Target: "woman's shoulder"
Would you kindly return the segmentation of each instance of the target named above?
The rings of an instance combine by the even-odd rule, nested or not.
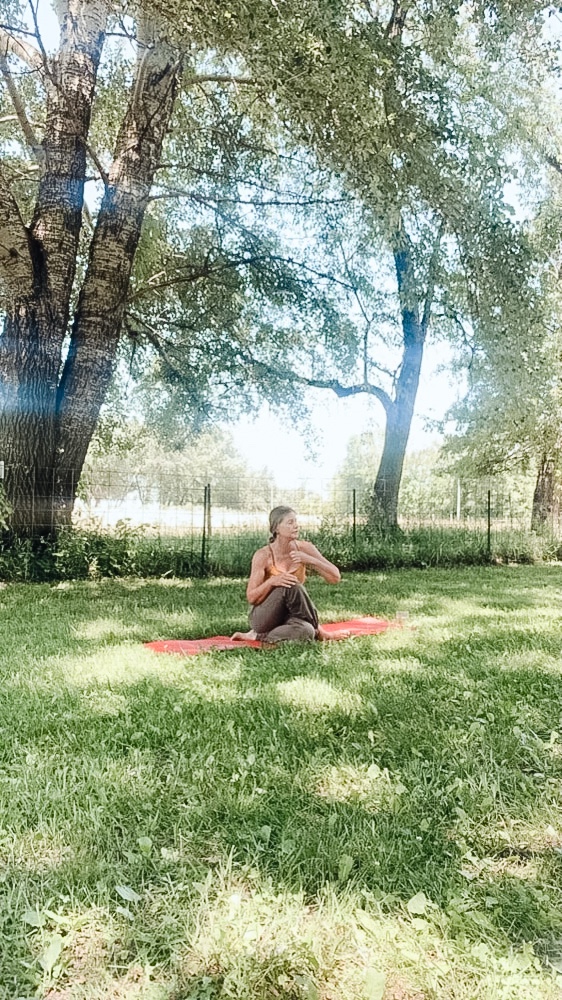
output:
[[[299,550],[310,553],[310,554],[315,553],[319,550],[312,543],[307,540],[303,539],[299,539],[296,546]]]
[[[253,561],[256,563],[267,561],[270,557],[270,545],[266,545],[256,550],[253,557]]]

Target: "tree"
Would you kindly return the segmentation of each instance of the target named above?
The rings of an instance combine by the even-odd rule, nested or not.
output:
[[[299,36],[288,38],[285,20],[270,12],[269,31],[280,39],[265,63],[262,48],[247,58],[256,73],[276,74],[271,83],[281,115],[290,120],[294,135],[314,151],[320,164],[336,174],[344,191],[358,198],[371,222],[374,248],[382,237],[385,253],[392,257],[401,334],[401,359],[389,374],[391,388],[370,377],[369,366],[363,363],[362,380],[351,383],[327,364],[321,373],[316,355],[306,374],[301,369],[296,376],[311,386],[330,388],[342,397],[359,392],[371,393],[383,404],[386,420],[385,445],[374,489],[374,512],[388,527],[396,527],[400,482],[425,345],[432,320],[438,319],[442,331],[464,341],[466,328],[495,283],[496,327],[505,333],[507,313],[513,320],[514,304],[530,279],[525,234],[513,223],[505,195],[506,184],[517,172],[512,158],[517,133],[509,124],[510,109],[530,106],[534,100],[532,54],[539,52],[541,16],[526,4],[499,6],[492,12],[485,6],[403,4],[396,1],[389,12],[371,5],[302,5]],[[372,315],[364,323],[364,343],[376,317]],[[356,356],[360,366],[367,352],[359,346]],[[359,299],[357,284],[350,280],[350,293]],[[494,60],[493,76],[486,60]]]
[[[499,315],[493,287],[481,298],[467,327],[462,364],[469,366],[469,394],[451,413],[457,424],[457,432],[447,440],[446,453],[451,464],[474,475],[497,475],[503,473],[521,473],[535,477],[531,521],[533,531],[551,523],[561,498],[562,444],[560,429],[562,418],[562,383],[560,329],[561,308],[560,281],[562,242],[561,167],[559,157],[559,103],[546,85],[541,92],[540,114],[533,115],[530,106],[520,106],[512,127],[517,131],[523,206],[528,214],[522,225],[527,247],[519,262],[522,281],[511,290],[512,309]],[[498,271],[498,283],[506,276]]]
[[[268,102],[242,96],[255,83],[224,55],[229,13],[217,5],[204,14],[194,7],[194,20],[186,34],[154,13],[122,18],[111,15],[104,0],[72,1],[57,7],[61,39],[54,55],[48,55],[37,24],[27,25],[15,6],[0,33],[4,160],[0,198],[0,275],[6,319],[0,342],[0,453],[6,469],[5,489],[13,508],[12,530],[42,535],[69,521],[78,480],[111,380],[126,360],[145,386],[146,411],[179,426],[187,413],[198,423],[221,406],[227,411],[249,407],[260,397],[290,399],[293,387],[278,377],[257,381],[246,365],[249,350],[272,359],[299,346],[312,325],[322,333],[335,321],[332,308],[299,277],[298,262],[284,260],[278,239],[258,217],[268,197],[276,201],[271,178],[287,160],[272,126]],[[286,203],[298,206],[308,200],[302,184]],[[124,56],[125,45],[132,45],[133,58]],[[165,388],[154,391],[154,374]],[[121,50],[110,39],[119,35]]]
[[[560,215],[558,222],[558,234],[551,228],[548,240],[552,246],[548,253],[543,243],[543,259],[535,271],[536,294],[520,309],[517,322],[502,336],[492,335],[489,328],[476,323],[470,337],[469,390],[467,396],[450,414],[456,421],[457,431],[446,440],[445,453],[451,467],[476,477],[518,473],[535,476],[531,521],[531,529],[538,530],[551,521],[559,503],[562,462],[562,442],[560,432],[562,416],[562,372],[561,368],[559,271],[560,265]],[[548,206],[549,216],[553,206]]]
[[[333,505],[336,513],[348,513],[349,507],[350,491],[355,490],[356,502],[361,507],[365,506],[364,501],[371,496],[373,484],[380,461],[382,450],[382,442],[372,432],[368,431],[351,437],[348,442],[344,461],[331,481],[330,490]]]
[[[308,328],[319,325],[334,347],[334,313],[324,296],[310,294],[310,320],[292,322],[299,304],[308,300],[295,263],[283,268],[276,243],[263,233],[256,239],[238,213],[236,229],[245,239],[236,243],[228,229],[239,190],[225,166],[228,155],[207,156],[222,143],[208,143],[186,92],[205,83],[257,87],[253,113],[267,147],[272,117],[292,131],[292,149],[312,150],[317,168],[339,176],[339,192],[358,198],[383,229],[394,260],[404,339],[404,355],[388,415],[394,446],[385,457],[391,489],[385,516],[393,523],[407,431],[428,327],[433,284],[430,265],[440,240],[466,232],[502,230],[502,220],[494,216],[499,180],[493,113],[486,118],[486,142],[472,143],[473,130],[459,112],[458,87],[451,76],[456,38],[469,36],[445,3],[429,16],[423,5],[403,9],[396,3],[388,20],[344,2],[266,3],[190,4],[179,11],[170,3],[132,19],[112,18],[103,0],[69,0],[58,7],[61,40],[55,55],[47,55],[36,23],[30,27],[15,12],[0,34],[6,115],[0,205],[0,271],[5,297],[6,322],[0,342],[1,413],[0,436],[14,530],[44,532],[68,521],[80,470],[127,333],[133,344],[149,343],[158,356],[158,369],[176,395],[204,410],[201,373],[219,370],[226,356],[235,377],[227,379],[226,398],[240,392],[240,375],[256,357],[254,372],[280,370],[279,359],[304,344]],[[188,192],[177,178],[214,176],[224,191],[220,205],[204,188]],[[193,210],[188,220],[170,212],[159,213],[151,199],[182,197]],[[164,252],[162,288],[152,267],[143,277],[142,259],[151,260],[150,236]],[[225,223],[218,248],[205,247],[209,226],[206,208]],[[118,33],[135,48],[132,63],[107,48],[107,38]],[[415,247],[409,220],[427,221],[431,245]],[[227,338],[209,318],[218,302],[231,311]],[[83,201],[90,169],[102,188],[99,206]],[[252,322],[252,306],[244,300],[249,283],[265,305],[259,322]],[[215,304],[201,311],[198,289],[212,274]],[[281,393],[294,384],[280,375],[253,387]],[[461,92],[471,114],[482,99],[477,86]],[[272,159],[283,160],[288,140],[275,138]],[[245,145],[241,127],[232,159],[235,163]],[[478,185],[468,185],[462,169],[467,160]],[[262,282],[259,267],[267,258],[269,279]],[[115,78],[120,79],[125,100],[116,99]],[[195,260],[185,251],[195,246],[204,253]],[[220,94],[213,103],[220,112],[226,103]],[[111,154],[104,149],[108,136],[114,138]],[[471,190],[472,210],[467,213],[467,190]]]
[[[119,426],[118,434],[112,433],[110,448],[104,442],[103,437],[97,434],[88,453],[80,486],[81,496],[123,500],[132,490],[136,490],[143,502],[155,496],[162,506],[201,505],[205,485],[211,485],[213,505],[246,511],[269,509],[273,483],[272,474],[265,467],[259,472],[252,472],[234,446],[231,435],[217,428],[208,428],[190,438],[187,444],[177,447],[149,430],[145,424],[130,421]]]
[[[77,273],[81,238],[88,162],[96,159],[88,140],[102,48],[108,28],[109,12],[103,0],[71,1],[59,6],[60,42],[56,55],[47,55],[36,26],[33,45],[20,21],[13,30],[1,29],[2,61],[0,67],[21,131],[31,148],[25,164],[29,168],[33,157],[38,180],[35,186],[9,162],[2,166],[0,202],[0,271],[5,292],[6,321],[0,343],[1,408],[0,437],[6,468],[6,491],[14,509],[12,527],[17,531],[32,526],[41,533],[69,519],[77,481],[113,370],[132,269],[148,199],[172,113],[182,66],[179,52],[148,16],[139,20],[136,64],[125,112],[120,121],[112,163],[107,171],[96,163],[105,188],[89,244],[85,274]],[[27,67],[44,90],[43,138],[37,139],[12,67],[14,58]],[[17,188],[20,179],[33,206],[27,222]]]

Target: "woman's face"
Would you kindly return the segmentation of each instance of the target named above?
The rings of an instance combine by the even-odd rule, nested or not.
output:
[[[299,530],[296,512],[292,511],[285,515],[276,528],[277,536],[283,538],[291,540],[297,538]]]

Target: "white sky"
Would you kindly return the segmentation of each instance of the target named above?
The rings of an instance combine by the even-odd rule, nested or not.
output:
[[[313,410],[312,427],[318,442],[311,448],[304,435],[305,428],[296,412],[293,427],[264,407],[255,421],[247,418],[226,429],[233,435],[235,446],[252,470],[259,471],[266,467],[271,471],[278,486],[288,488],[298,487],[305,480],[311,480],[317,486],[332,478],[344,461],[349,440],[352,436],[368,431],[384,433],[383,407],[375,400],[363,395],[341,399],[326,390],[311,390],[310,398]],[[442,419],[462,388],[454,383],[450,373],[439,369],[449,359],[449,348],[444,344],[430,345],[426,349],[417,401],[407,452],[413,452],[440,442],[439,434],[426,426],[428,421]]]

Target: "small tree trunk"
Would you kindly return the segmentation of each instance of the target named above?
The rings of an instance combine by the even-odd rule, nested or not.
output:
[[[555,498],[555,489],[556,485],[554,463],[552,459],[543,457],[537,473],[536,483],[533,496],[531,526],[531,530],[538,531],[542,530],[552,518],[554,512]]]

